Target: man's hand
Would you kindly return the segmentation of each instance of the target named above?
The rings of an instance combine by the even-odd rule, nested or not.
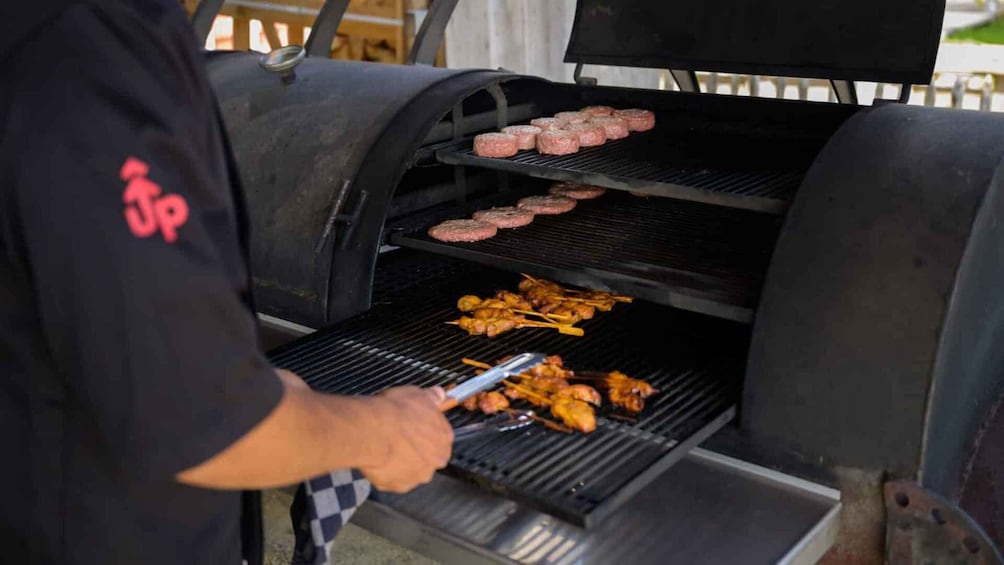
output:
[[[448,421],[438,409],[446,397],[441,387],[425,389],[412,386],[391,388],[374,399],[379,408],[385,426],[381,438],[389,443],[386,461],[378,465],[359,469],[378,489],[393,492],[405,492],[430,481],[435,471],[445,466],[449,461],[452,448],[453,432]]]
[[[449,461],[453,436],[451,426],[438,409],[446,396],[441,388],[398,387],[372,397],[347,397],[312,391],[297,375],[285,370],[276,370],[277,376],[284,384],[285,394],[276,409],[244,436],[206,461],[177,473],[178,480],[189,485],[222,489],[259,489],[291,484],[337,469],[359,468],[378,489],[394,492],[404,492],[430,480],[435,470],[443,467]]]

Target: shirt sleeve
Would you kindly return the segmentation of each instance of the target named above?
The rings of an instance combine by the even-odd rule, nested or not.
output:
[[[14,188],[15,216],[23,234],[23,259],[36,294],[40,325],[56,370],[64,378],[70,403],[92,416],[110,453],[136,474],[162,479],[208,459],[245,434],[277,406],[283,388],[259,348],[254,316],[243,297],[249,292],[247,272],[212,97],[195,59],[172,45],[163,30],[117,27],[106,15],[87,7],[69,10],[40,39],[43,43],[21,50],[5,75],[16,82],[3,145],[16,139],[20,148],[5,166]]]

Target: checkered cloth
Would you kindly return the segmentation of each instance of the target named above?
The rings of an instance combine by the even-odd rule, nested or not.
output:
[[[302,483],[297,490],[291,510],[295,536],[295,544],[292,565],[330,565],[329,556],[335,537],[354,512],[368,497],[372,489],[371,484],[357,470],[344,470],[333,472]]]

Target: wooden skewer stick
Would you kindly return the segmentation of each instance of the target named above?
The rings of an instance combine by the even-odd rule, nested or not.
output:
[[[609,299],[621,302],[628,303],[633,302],[633,298],[628,296],[616,294],[605,291],[591,291],[571,289],[564,289],[568,292],[578,294],[582,294],[592,292],[597,292],[606,294]]]
[[[584,335],[584,330],[573,326],[554,323],[536,322],[534,321],[524,320],[519,322],[519,327],[534,327],[555,328],[562,334],[576,336],[580,337]]]
[[[526,310],[516,309],[512,311],[519,314],[538,316],[555,323],[561,323],[563,319],[567,325],[572,325],[571,318],[567,316],[540,313],[532,310]]]
[[[467,358],[464,358],[460,361],[464,364],[479,368],[486,369],[490,369],[493,367],[486,363],[481,362]]]
[[[535,397],[548,406],[552,403],[550,398],[542,394],[536,392],[528,387],[526,387],[508,380],[503,380],[502,383],[506,386],[518,391],[526,395]]]
[[[606,301],[593,299],[587,299],[564,296],[560,296],[560,301],[566,301],[584,303],[588,305],[594,306],[598,306],[605,305]]]

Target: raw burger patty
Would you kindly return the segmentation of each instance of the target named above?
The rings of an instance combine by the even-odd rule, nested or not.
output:
[[[606,134],[603,126],[587,122],[585,123],[571,124],[565,129],[577,135],[580,147],[590,147],[604,144],[606,140]]]
[[[429,228],[428,234],[431,238],[446,242],[473,242],[491,238],[497,234],[497,227],[491,223],[474,219],[463,219],[459,220],[450,220]]]
[[[536,145],[536,136],[544,130],[542,128],[532,125],[517,125],[503,128],[502,132],[508,134],[517,136],[518,149],[523,150],[534,149]]]
[[[477,211],[473,215],[474,220],[478,220],[490,223],[499,228],[514,228],[524,226],[532,222],[534,215],[532,211],[510,206]]]
[[[476,135],[474,139],[474,153],[480,157],[500,158],[513,156],[519,151],[518,138],[514,135],[496,132]]]
[[[547,130],[537,136],[537,151],[543,154],[560,155],[571,154],[577,152],[579,148],[579,137],[577,134],[563,130]]]
[[[592,116],[611,116],[615,111],[613,107],[600,105],[598,106],[588,106],[581,109],[580,112],[588,114]]]
[[[530,211],[535,214],[550,215],[565,213],[571,210],[577,205],[574,199],[563,196],[552,196],[533,196],[524,198],[518,201],[517,206]]]
[[[653,112],[647,110],[637,109],[616,110],[614,115],[622,118],[626,120],[629,131],[646,131],[654,128],[655,122],[655,117]]]
[[[560,112],[554,115],[555,118],[565,120],[569,124],[583,123],[588,120],[591,116],[587,113],[575,111],[569,111],[567,112]]]
[[[530,124],[537,127],[541,128],[542,130],[561,129],[568,125],[567,120],[550,117],[545,117],[543,118],[538,118],[531,120]]]
[[[588,123],[594,124],[603,127],[608,140],[616,139],[620,139],[628,136],[628,124],[626,120],[622,118],[614,116],[594,116]]]
[[[560,182],[551,186],[548,192],[552,195],[565,196],[577,200],[597,198],[606,192],[605,188],[571,182]]]

